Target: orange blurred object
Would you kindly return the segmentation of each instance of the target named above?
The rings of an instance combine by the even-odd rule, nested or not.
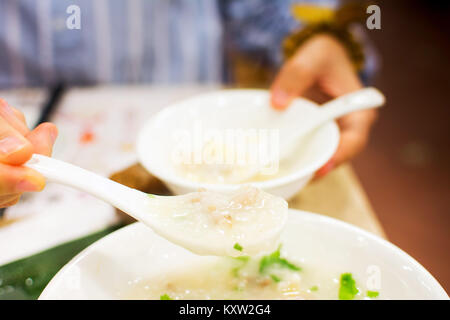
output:
[[[80,137],[80,143],[85,144],[92,142],[95,138],[95,134],[91,131],[93,130],[88,129],[83,132]]]

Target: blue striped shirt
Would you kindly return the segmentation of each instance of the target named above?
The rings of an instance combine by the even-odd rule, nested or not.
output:
[[[294,0],[126,0],[0,0],[0,88],[48,85],[59,81],[80,85],[100,83],[217,83],[225,80],[224,66],[225,60],[224,43],[249,54],[258,55],[271,64],[278,64],[281,60],[280,46],[283,36],[300,25],[290,14],[290,8]],[[80,7],[81,29],[68,29],[66,22],[70,14],[65,11],[71,4]],[[311,1],[334,6],[334,0]]]

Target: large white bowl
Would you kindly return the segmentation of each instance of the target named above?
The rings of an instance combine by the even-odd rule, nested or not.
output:
[[[296,99],[286,111],[282,112],[271,109],[269,93],[265,90],[234,89],[216,91],[196,96],[168,106],[149,120],[143,128],[138,138],[137,145],[137,150],[139,161],[148,171],[165,182],[171,191],[178,195],[198,190],[201,187],[220,192],[233,190],[240,186],[236,184],[209,184],[190,181],[178,174],[174,167],[171,157],[174,144],[174,132],[181,130],[186,130],[194,135],[195,125],[200,124],[203,130],[214,129],[260,129],[277,128],[276,123],[283,123],[279,139],[283,139],[282,132],[288,127],[295,127],[299,117],[306,118],[317,110],[318,105],[311,101],[300,98]],[[252,184],[272,194],[288,199],[297,193],[311,179],[315,172],[329,160],[334,153],[339,143],[339,131],[335,122],[330,121],[313,132],[302,146],[302,152],[295,157],[289,172],[269,180],[254,182]]]
[[[282,234],[283,250],[297,261],[301,261],[303,275],[313,271],[311,266],[317,266],[327,271],[328,282],[332,283],[334,279],[338,279],[340,273],[351,272],[361,290],[367,290],[370,277],[379,276],[380,283],[380,299],[449,299],[448,295],[434,278],[417,262],[407,254],[392,244],[361,229],[331,218],[296,210],[290,210],[289,220]],[[91,245],[65,266],[50,282],[39,299],[109,299],[132,298],[127,292],[129,284],[159,276],[163,272],[189,269],[190,264],[209,262],[217,257],[198,256],[159,237],[152,230],[140,223],[135,223],[111,234]]]

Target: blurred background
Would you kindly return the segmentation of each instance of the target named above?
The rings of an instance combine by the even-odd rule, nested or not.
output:
[[[374,84],[387,96],[387,105],[381,112],[380,118],[373,131],[371,141],[365,151],[354,160],[354,167],[380,220],[389,240],[413,256],[431,272],[448,292],[450,288],[450,242],[449,238],[450,222],[450,151],[449,100],[450,84],[449,80],[450,62],[450,1],[414,1],[398,0],[396,1],[379,1],[382,14],[382,29],[367,32],[380,54],[381,68]]]

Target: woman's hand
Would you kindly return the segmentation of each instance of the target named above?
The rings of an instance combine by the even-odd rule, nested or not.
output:
[[[29,130],[25,122],[25,118],[21,112],[9,106],[4,100],[0,99],[0,207],[7,207],[16,204],[23,192],[32,191],[39,191],[43,189],[45,184],[45,179],[41,174],[31,169],[20,165],[28,161],[33,153],[38,153],[51,156],[52,148],[58,133],[56,126],[50,123],[43,123],[33,130]]]
[[[275,109],[284,110],[296,96],[301,95],[321,103],[344,94],[360,89],[362,86],[344,47],[334,37],[323,34],[314,37],[305,42],[289,60],[284,64],[274,80],[271,89],[272,104]],[[365,147],[371,127],[376,118],[377,110],[370,110],[356,111],[339,119],[338,123],[341,131],[340,143],[336,152],[329,162],[316,172],[316,176],[323,176],[335,167],[353,157]]]

